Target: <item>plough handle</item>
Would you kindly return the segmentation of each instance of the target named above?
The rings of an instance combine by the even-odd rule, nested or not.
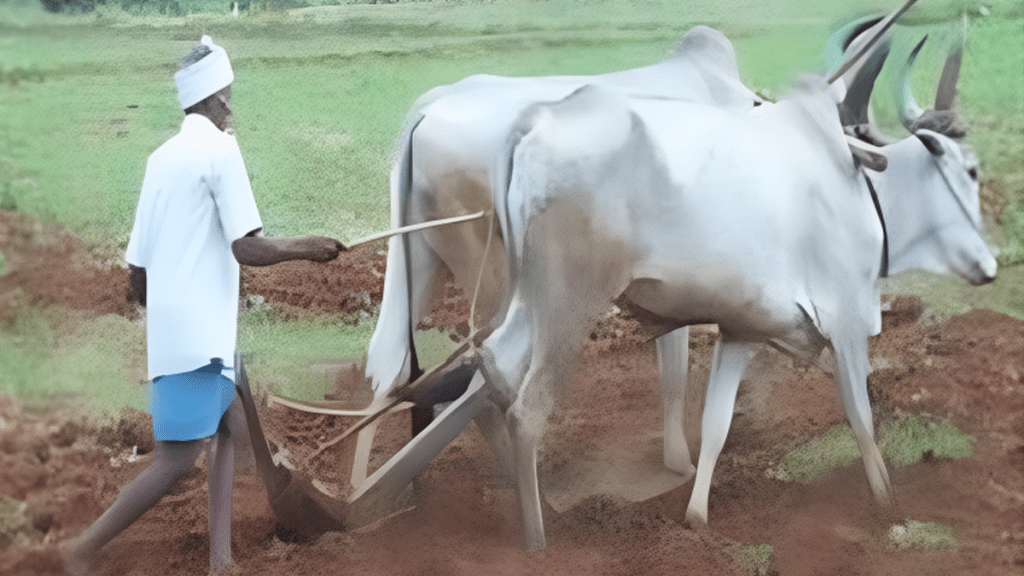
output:
[[[235,386],[241,400],[258,470],[264,481],[272,499],[283,492],[291,480],[291,475],[288,470],[275,465],[264,434],[255,404],[253,400],[245,368],[240,354],[236,352],[234,362],[236,379]]]

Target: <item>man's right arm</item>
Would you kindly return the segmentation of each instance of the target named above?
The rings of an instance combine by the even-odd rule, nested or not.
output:
[[[256,235],[260,230],[255,230],[232,243],[232,251],[237,261],[241,264],[251,266],[266,266],[290,260],[308,260],[316,262],[325,262],[335,259],[340,252],[347,249],[342,243],[332,238],[319,236],[279,237],[266,237]]]

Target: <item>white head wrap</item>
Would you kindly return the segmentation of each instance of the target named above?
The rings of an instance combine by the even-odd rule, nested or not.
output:
[[[192,106],[231,84],[234,78],[233,72],[227,54],[223,48],[213,44],[212,39],[207,35],[202,35],[201,43],[211,48],[211,53],[185,68],[178,71],[175,76],[179,100],[183,110]]]

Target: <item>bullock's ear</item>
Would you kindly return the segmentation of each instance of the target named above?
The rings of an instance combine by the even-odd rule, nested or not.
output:
[[[935,134],[925,131],[920,131],[915,133],[915,135],[934,157],[944,155],[945,151],[940,140]]]

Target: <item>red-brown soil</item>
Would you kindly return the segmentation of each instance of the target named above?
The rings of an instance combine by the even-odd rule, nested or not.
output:
[[[540,555],[524,552],[515,493],[479,432],[472,425],[418,476],[411,499],[414,508],[352,533],[329,533],[310,543],[285,542],[275,536],[275,522],[261,482],[243,458],[234,501],[234,556],[242,574],[476,575],[481,574],[737,574],[731,554],[735,542],[773,545],[775,570],[781,575],[1024,575],[1024,322],[981,309],[932,326],[918,323],[922,305],[914,298],[898,297],[884,317],[885,331],[870,344],[875,371],[869,380],[877,425],[906,413],[944,417],[976,439],[973,457],[961,461],[930,459],[907,467],[889,464],[898,503],[894,515],[881,514],[874,504],[860,463],[836,470],[810,485],[790,484],[767,478],[764,471],[788,451],[844,420],[834,383],[815,368],[806,368],[767,348],[755,358],[741,387],[733,428],[717,467],[710,500],[710,532],[685,528],[683,518],[691,483],[638,505],[609,496],[591,497],[561,514],[544,508],[549,548]],[[126,412],[121,423],[102,425],[69,407],[39,414],[9,397],[0,397],[0,495],[26,501],[36,530],[29,544],[13,544],[0,551],[0,574],[63,574],[56,545],[80,533],[116,496],[119,489],[146,465],[147,455],[134,463],[124,461],[131,446],[148,442],[144,415]],[[617,316],[597,329],[564,401],[552,417],[541,453],[541,485],[555,473],[563,474],[582,458],[625,449],[660,451],[661,409],[653,344],[638,336],[629,320]],[[18,288],[34,306],[60,305],[102,313],[136,314],[124,299],[128,276],[122,268],[94,264],[75,237],[0,211],[0,249],[7,259],[8,273],[0,277],[0,322],[9,296]],[[96,573],[110,575],[205,574],[208,552],[205,463],[201,458],[195,471],[153,509],[105,548]],[[246,272],[246,290],[296,314],[328,311],[352,313],[379,303],[383,257],[374,249],[344,255],[328,267],[300,266]],[[297,463],[342,426],[329,417],[301,416],[281,408],[263,408],[270,439]],[[905,518],[951,525],[961,545],[950,551],[894,551],[885,544],[889,524]],[[698,328],[691,338],[691,382],[707,380],[714,334]],[[307,470],[327,482],[339,478],[341,445],[313,461]],[[451,328],[465,304],[452,288],[433,322]],[[404,434],[405,421],[391,422],[392,435]]]

